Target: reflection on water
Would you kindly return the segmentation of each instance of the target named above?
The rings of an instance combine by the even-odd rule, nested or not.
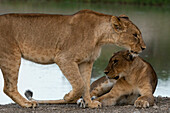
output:
[[[89,4],[67,3],[61,3],[57,4],[53,3],[49,3],[38,5],[40,4],[30,4],[32,3],[24,4],[20,3],[14,4],[7,4],[0,4],[0,14],[12,12],[41,13],[54,13],[71,14],[81,9],[90,9],[101,12],[109,14],[117,15],[124,14],[128,15],[133,22],[138,26],[141,31],[143,35],[144,41],[146,42],[147,48],[141,55],[144,59],[151,63],[157,74],[159,79],[158,86],[155,95],[170,96],[170,89],[167,87],[170,87],[170,35],[169,28],[170,24],[169,20],[170,16],[170,8],[149,7],[129,6],[121,6],[106,4]],[[60,70],[57,65],[39,65],[28,61],[22,60],[22,65],[20,69],[19,84],[18,83],[19,91],[23,96],[25,89],[30,89],[34,91],[34,97],[38,99],[57,99],[62,98],[65,94],[71,90],[71,87],[68,82],[62,74]],[[113,53],[122,49],[113,45],[109,45],[103,47],[101,55],[99,59],[95,63],[93,69],[92,81],[103,75],[103,71],[107,64],[109,59]],[[0,104],[4,104],[12,102],[3,92],[3,80],[2,73],[0,73]]]

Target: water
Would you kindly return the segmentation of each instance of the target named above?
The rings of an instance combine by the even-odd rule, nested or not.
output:
[[[79,10],[84,9],[90,9],[108,14],[117,15],[124,14],[128,15],[131,20],[138,26],[141,31],[143,35],[144,41],[146,42],[147,48],[141,55],[144,59],[151,63],[157,74],[159,79],[158,85],[156,91],[154,95],[157,96],[159,95],[164,96],[170,96],[170,36],[170,32],[169,28],[170,24],[169,20],[170,16],[170,8],[149,7],[135,6],[125,6],[106,4],[91,4],[69,3],[70,2],[62,3],[55,3],[51,2],[45,3],[43,2],[39,4],[37,3],[32,4],[31,2],[23,3],[6,3],[0,4],[0,14],[8,13],[12,12],[31,13],[49,13],[70,14],[74,13]],[[34,98],[39,99],[59,99],[63,98],[64,94],[68,93],[71,89],[70,85],[66,78],[62,74],[62,73],[57,65],[53,64],[54,65],[41,65],[30,62],[22,59],[21,66],[19,74],[18,87],[19,92],[24,96],[25,90],[30,89],[34,92]],[[95,63],[93,69],[92,77],[92,81],[93,81],[100,77],[104,75],[103,71],[107,64],[109,59],[113,53],[117,51],[123,49],[113,45],[109,45],[103,47],[101,55],[99,59]],[[13,102],[12,100],[3,93],[3,77],[0,71],[0,104],[7,104]]]

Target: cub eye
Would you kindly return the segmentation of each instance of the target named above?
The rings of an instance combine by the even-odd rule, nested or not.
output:
[[[113,60],[112,62],[114,63],[111,64],[111,68],[114,69],[114,66],[117,64],[118,60]]]
[[[137,36],[136,32],[135,34],[133,34],[134,37],[138,37]]]
[[[140,41],[137,34],[136,33],[132,35],[135,37],[135,38],[138,44]]]

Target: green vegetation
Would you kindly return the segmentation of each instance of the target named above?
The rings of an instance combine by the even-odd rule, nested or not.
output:
[[[115,3],[124,4],[128,4],[143,5],[165,5],[170,4],[170,0],[66,0],[68,1],[83,2],[98,3],[98,2],[100,3],[104,2],[102,3]],[[59,0],[55,0],[57,1]]]
[[[0,0],[0,2],[32,2],[36,3],[51,2],[70,2],[74,3],[72,2],[87,3],[108,3],[121,4],[125,4],[140,5],[151,5],[162,6],[167,5],[165,6],[169,5],[168,6],[170,5],[170,0],[63,0],[65,1],[61,0]]]

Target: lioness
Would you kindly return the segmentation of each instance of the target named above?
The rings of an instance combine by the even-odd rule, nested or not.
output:
[[[115,53],[111,58],[108,65],[104,71],[107,77],[102,77],[94,82],[91,86],[91,97],[95,96],[99,98],[94,99],[102,103],[102,105],[107,106],[118,104],[134,104],[136,108],[137,107],[149,107],[149,106],[154,104],[154,99],[153,94],[156,88],[157,84],[157,76],[154,70],[150,64],[142,59],[141,57],[134,57],[127,51],[122,51]]]
[[[49,64],[56,63],[59,67],[64,75],[68,80],[72,86],[72,91],[64,96],[64,100],[67,102],[71,102],[83,96],[83,97],[89,108],[96,108],[102,104],[97,101],[92,101],[90,97],[90,91],[89,93],[90,85],[91,71],[94,62],[100,54],[101,46],[107,44],[115,44],[126,48],[132,52],[137,54],[146,48],[140,30],[131,22],[127,16],[123,15],[118,17],[110,15],[103,14],[89,10],[82,10],[72,15],[60,15],[38,14],[5,14],[0,16],[0,67],[2,71],[4,79],[4,91],[12,100],[18,104],[23,107],[29,107],[36,106],[36,102],[29,101],[22,97],[18,91],[17,87],[18,73],[21,61],[21,57],[34,62],[42,64]],[[52,102],[55,103],[55,100]]]

